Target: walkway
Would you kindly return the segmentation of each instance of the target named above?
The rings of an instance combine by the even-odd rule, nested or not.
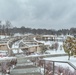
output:
[[[17,67],[13,67],[15,68],[10,71],[10,75],[43,75],[41,73],[41,69],[35,65],[34,64],[34,63],[27,59],[22,58],[24,59],[21,58],[20,60],[18,56],[18,62],[16,66]]]

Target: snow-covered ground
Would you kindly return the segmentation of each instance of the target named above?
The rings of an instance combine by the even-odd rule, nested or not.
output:
[[[63,61],[72,63],[75,67],[76,65],[76,58],[72,56],[71,56],[70,60],[68,60],[68,56],[62,56],[60,57],[53,57],[43,58],[44,60],[53,61]],[[67,63],[62,63],[56,62],[57,67],[59,65],[65,68],[68,67],[73,70],[75,70]]]
[[[16,57],[0,57],[0,62],[3,61],[10,61],[8,60],[16,59]]]
[[[63,46],[63,42],[59,41],[61,42],[55,41],[39,41],[34,38],[35,41],[42,43],[44,43],[44,45],[49,45],[50,46],[55,43],[58,43],[59,45],[57,50],[53,49],[54,50],[47,50],[46,52],[49,54],[65,54],[63,47],[62,48],[61,50],[60,46]]]
[[[68,56],[62,56],[58,57],[50,57],[44,58],[44,60],[57,61],[66,61],[72,63],[76,68],[76,58],[73,56],[71,56],[70,60],[68,60]],[[62,42],[58,42],[59,46],[57,50],[49,50],[45,51],[49,53],[47,54],[65,54],[63,47],[62,46],[62,50],[60,50],[60,46],[64,45],[63,44]],[[55,63],[55,65],[59,65],[66,68],[67,67],[68,67],[72,70],[74,70],[69,64],[65,63]],[[50,45],[50,46],[54,43],[56,42],[54,41],[55,42],[51,41],[38,41],[34,38],[35,41],[43,43],[46,45]]]
[[[44,53],[47,54],[67,54],[63,51],[65,50],[56,50],[58,51],[54,50],[48,50]]]
[[[67,61],[67,62],[71,62],[73,65],[76,66],[76,58],[74,58],[73,55],[70,60],[68,60],[68,56],[60,56],[60,57],[47,57],[47,58],[44,58],[44,60],[52,60],[52,61]],[[59,46],[57,50],[47,50],[46,52],[50,53],[52,55],[52,54],[65,54],[63,47],[61,51],[60,46],[64,44],[62,42],[58,42],[59,43]],[[51,46],[53,43],[56,43],[52,41],[38,41],[36,40],[38,42],[44,43],[45,45],[50,45]],[[64,63],[55,63],[56,65],[60,65],[64,67],[68,67],[73,70],[73,68],[66,63],[64,64]],[[19,41],[13,44],[12,48],[18,48],[19,47]],[[31,57],[34,57],[34,56],[39,56],[39,54],[30,55]],[[18,50],[13,50],[13,53],[17,53],[18,52]],[[23,53],[23,51],[21,49],[19,49],[19,53]],[[35,40],[35,39],[34,39]],[[0,59],[1,59],[1,58]]]
[[[7,51],[4,51],[0,50],[0,58],[8,56],[7,55]]]
[[[10,36],[3,35],[0,35],[0,39],[6,38]]]
[[[19,41],[15,42],[12,46],[12,48],[19,48]],[[14,54],[20,52],[18,53],[22,53],[24,52],[20,49],[18,50],[14,49],[12,50]]]
[[[63,56],[59,57],[49,57],[51,58],[47,57],[49,58],[43,58],[46,60],[59,61],[64,61],[71,62],[75,67],[76,65],[76,58],[73,56],[71,56],[70,60],[68,60],[68,56]],[[60,48],[60,46],[64,44],[62,42],[58,42],[59,44],[59,46],[57,50],[47,50],[47,52],[49,52],[51,54],[65,54],[63,47],[61,51]],[[69,64],[65,63],[56,63],[56,65],[60,65],[64,67],[68,67],[73,70],[74,70]],[[47,41],[49,42],[43,42],[46,44],[50,45],[54,43],[55,42],[51,42]]]

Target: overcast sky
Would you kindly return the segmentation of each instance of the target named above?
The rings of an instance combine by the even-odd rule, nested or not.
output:
[[[34,28],[39,28],[54,29],[62,29],[66,28],[65,29],[67,28],[76,27],[76,0],[0,0],[0,20],[5,21],[5,20],[9,20],[12,24],[14,26],[20,27],[22,26]]]

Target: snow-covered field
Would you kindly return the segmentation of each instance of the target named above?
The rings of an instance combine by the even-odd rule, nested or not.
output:
[[[70,60],[68,60],[68,56],[62,56],[60,57],[52,57],[44,58],[44,60],[51,61],[60,61],[60,62],[56,62],[56,65],[59,65],[66,68],[67,67],[68,67],[73,70],[75,70],[67,63],[59,63],[62,61],[65,62],[63,61],[68,62],[69,62],[73,64],[75,67],[76,65],[76,58],[72,56],[71,56]]]
[[[57,61],[64,61],[71,62],[75,67],[76,65],[76,58],[73,56],[71,56],[70,60],[68,60],[68,56],[62,56],[58,57],[52,57],[44,58],[44,60],[48,60]],[[65,54],[63,47],[61,51],[60,49],[60,46],[64,44],[62,42],[58,42],[59,44],[59,46],[57,50],[47,50],[48,53],[53,54]],[[56,63],[56,65],[60,65],[64,67],[68,67],[73,70],[74,70],[69,64],[65,63]],[[40,41],[43,43],[47,45],[50,45],[54,43],[55,42],[47,41],[48,42]]]
[[[6,38],[10,36],[3,35],[0,35],[0,39]]]
[[[19,41],[18,41],[12,45],[12,48],[19,48]],[[19,50],[13,49],[13,52],[14,54],[20,52],[18,53],[23,53],[23,52],[20,48]]]
[[[73,55],[70,60],[68,60],[68,56],[61,56],[59,57],[52,57],[44,58],[44,60],[48,60],[57,61],[64,61],[71,62],[75,67],[76,65],[76,61],[75,63],[76,59],[75,57],[74,59]],[[65,54],[63,47],[61,51],[60,49],[60,45],[64,44],[62,42],[58,42],[59,44],[59,46],[57,50],[47,50],[46,52],[50,53],[51,54]],[[59,65],[66,68],[67,67],[68,67],[72,70],[75,70],[67,63],[55,63],[55,65]],[[47,45],[50,45],[54,43],[55,42],[47,41],[48,42],[40,41],[43,43]],[[33,55],[28,55],[32,57],[37,56],[41,56],[37,54],[31,54]],[[17,48],[18,47],[17,42],[15,46],[14,45],[12,46]],[[16,53],[16,49],[15,52],[13,49],[14,53]],[[46,55],[47,55],[47,54],[46,53]]]

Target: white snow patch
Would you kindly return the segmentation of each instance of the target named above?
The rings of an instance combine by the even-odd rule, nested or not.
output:
[[[76,58],[75,58],[72,56],[70,60],[68,60],[68,56],[62,56],[60,57],[53,57],[43,58],[44,60],[57,61],[63,61],[64,62],[64,61],[72,63],[76,68]],[[59,65],[60,65],[65,68],[68,67],[72,70],[74,70],[69,64],[65,63],[58,63],[57,62],[54,64]]]

